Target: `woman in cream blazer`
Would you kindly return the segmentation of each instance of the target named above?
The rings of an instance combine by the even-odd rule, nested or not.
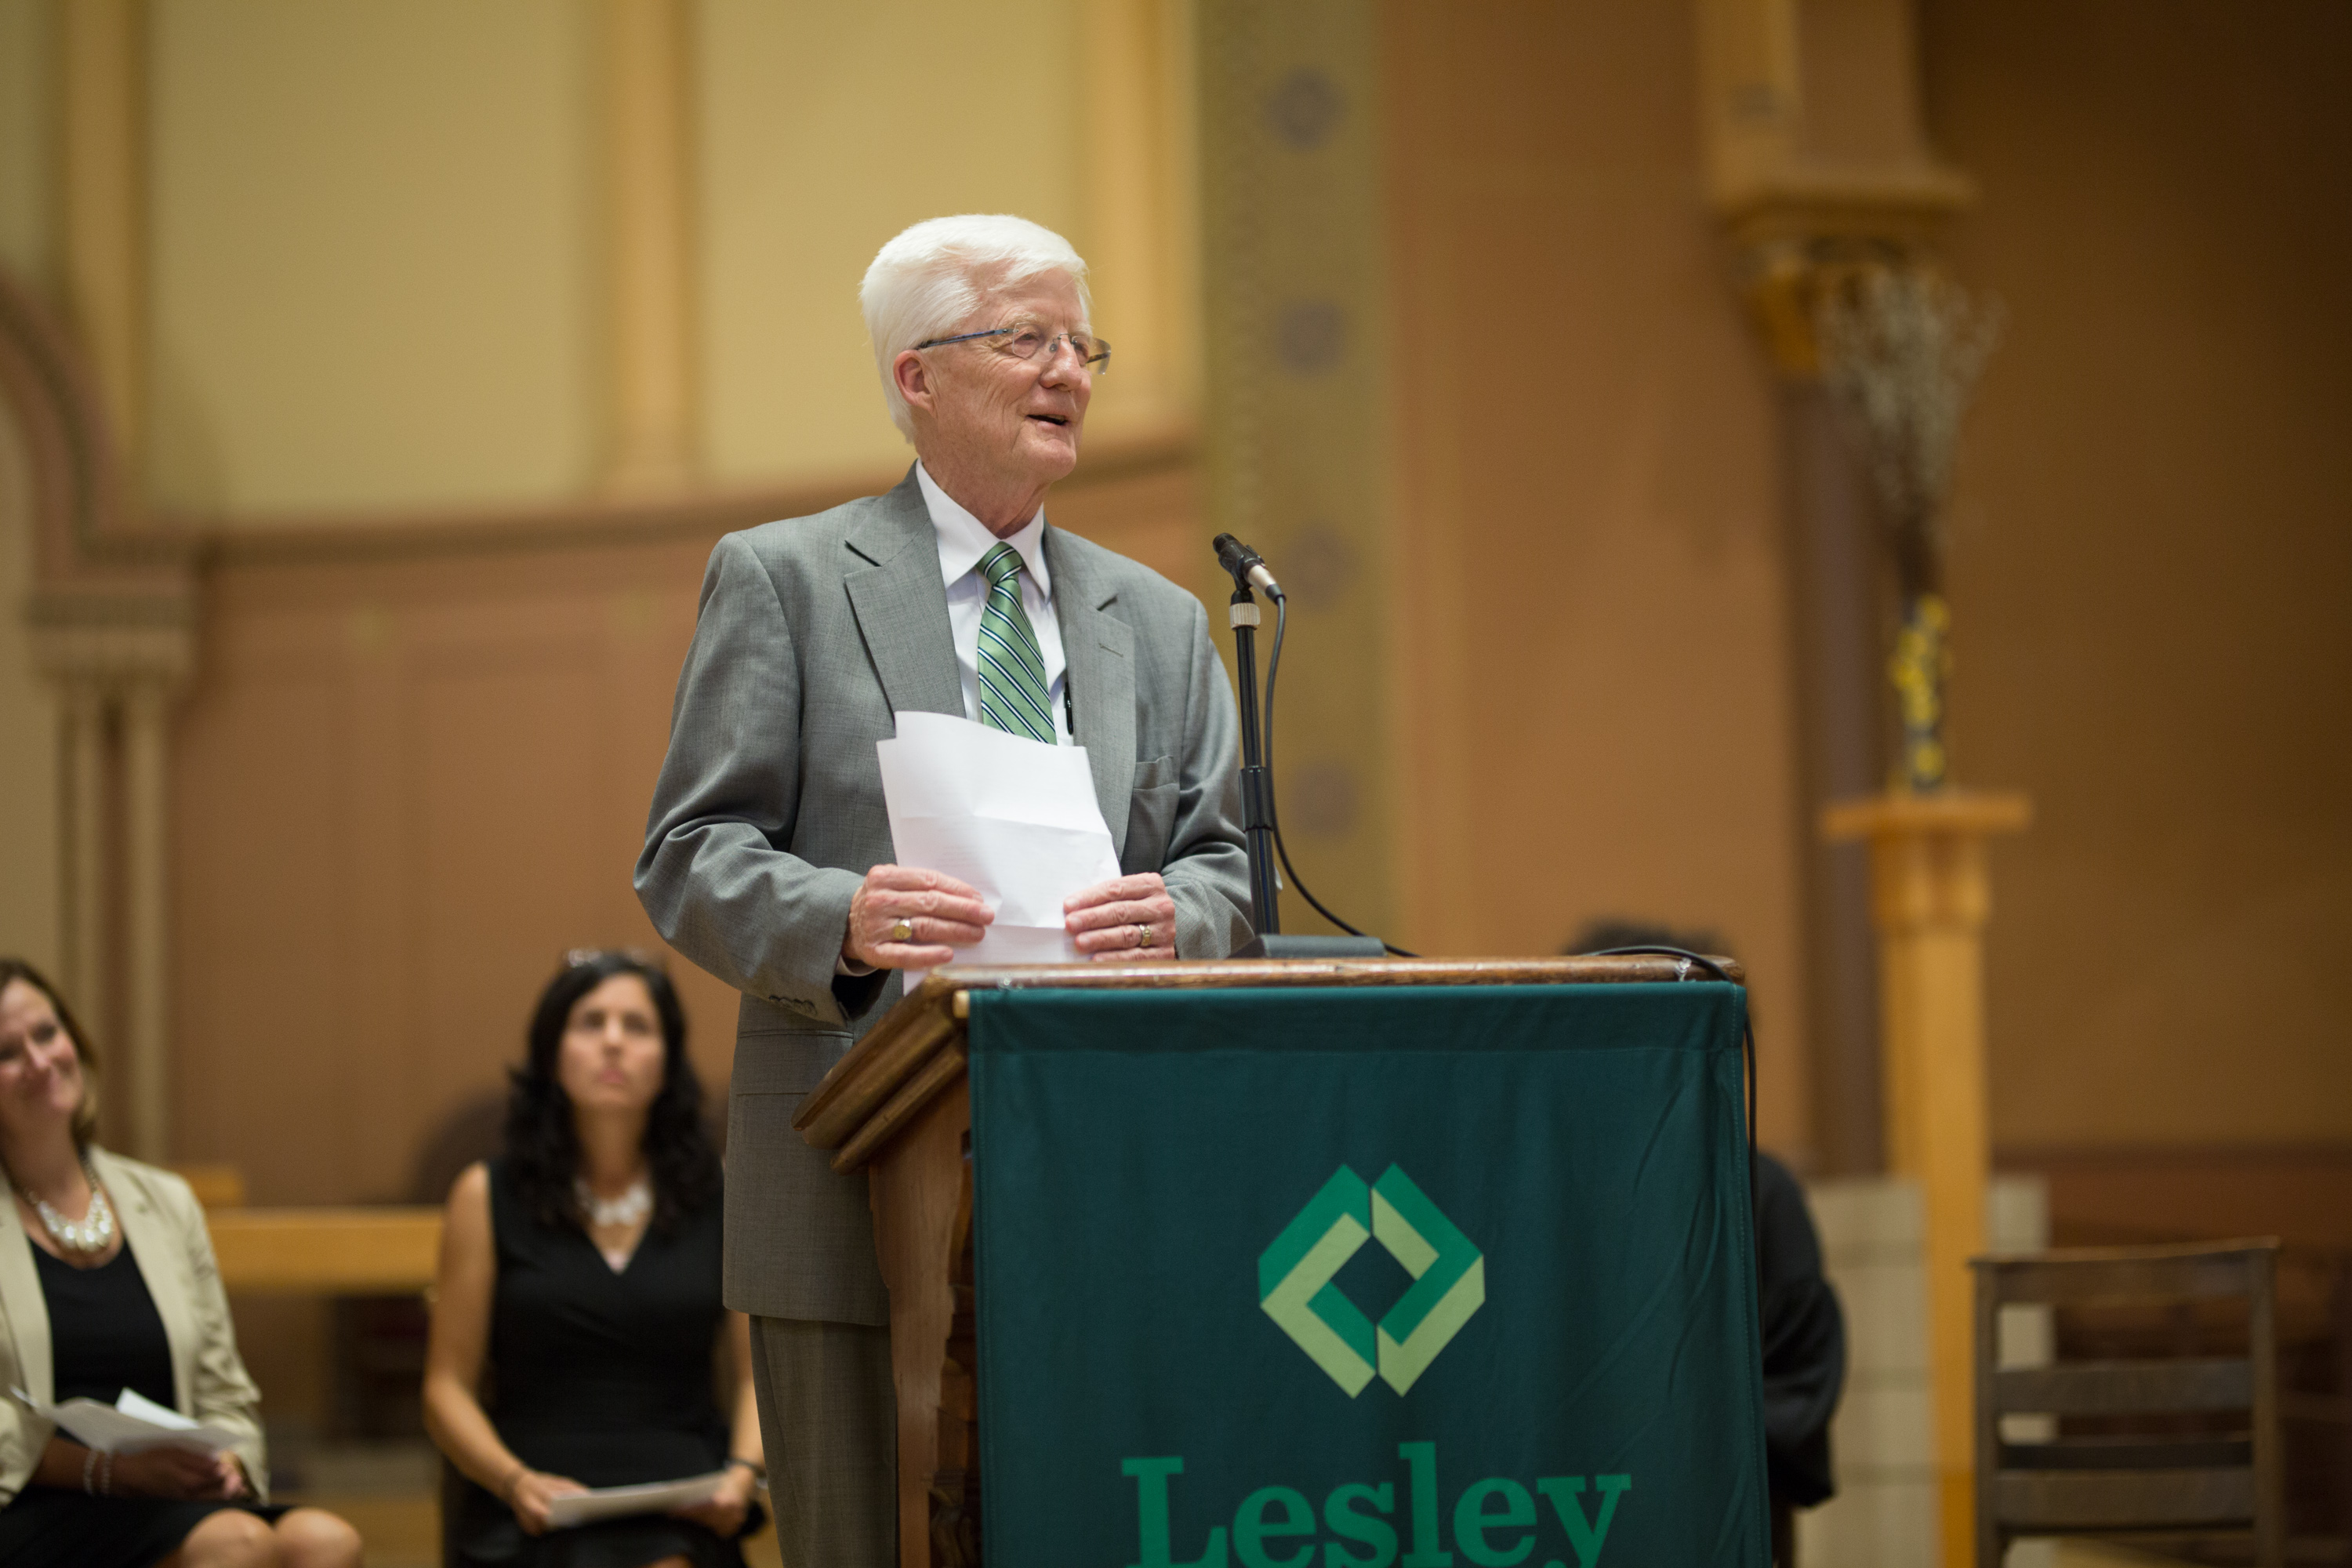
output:
[[[11,1193],[0,1201],[0,1390],[20,1389],[38,1403],[56,1402],[59,1325],[52,1321],[50,1291],[96,1279],[127,1249],[132,1269],[110,1278],[109,1325],[137,1320],[140,1282],[168,1344],[173,1406],[184,1415],[237,1435],[233,1450],[217,1458],[178,1447],[118,1455],[93,1454],[15,1398],[0,1393],[0,1556],[14,1568],[71,1563],[73,1568],[357,1567],[361,1542],[347,1523],[320,1510],[270,1509],[257,1393],[241,1361],[201,1208],[186,1183],[170,1173],[110,1153],[91,1142],[95,1099],[89,1047],[45,980],[20,961],[0,959],[0,1158]],[[112,1243],[81,1250],[57,1237],[53,1226],[81,1226],[83,1242],[102,1232],[111,1213]],[[154,1363],[152,1325],[143,1342]]]

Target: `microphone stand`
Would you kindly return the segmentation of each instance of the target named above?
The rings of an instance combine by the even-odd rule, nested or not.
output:
[[[1255,636],[1262,616],[1246,578],[1237,576],[1228,616],[1234,637],[1242,742],[1243,823],[1249,863],[1254,937],[1233,955],[1237,958],[1309,959],[1383,959],[1387,954],[1383,943],[1376,937],[1339,935],[1285,935],[1280,932],[1273,779],[1265,763],[1255,657]]]
[[[1250,872],[1253,928],[1261,942],[1279,933],[1279,885],[1276,878],[1270,772],[1265,764],[1255,661],[1255,636],[1262,616],[1247,581],[1237,582],[1228,611],[1235,645],[1241,731],[1243,818]]]

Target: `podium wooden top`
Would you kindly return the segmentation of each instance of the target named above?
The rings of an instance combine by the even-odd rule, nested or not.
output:
[[[948,965],[932,971],[827,1073],[793,1121],[812,1146],[837,1151],[832,1165],[844,1172],[862,1167],[898,1129],[965,1071],[964,1026],[971,990],[1076,989],[1202,989],[1381,985],[1548,984],[1660,983],[1689,978],[1686,962],[1661,954],[1624,956],[1513,959],[1265,960],[1013,966]],[[1714,958],[1735,982],[1745,974],[1735,960]]]

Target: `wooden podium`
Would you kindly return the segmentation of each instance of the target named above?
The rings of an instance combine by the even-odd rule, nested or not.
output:
[[[836,1171],[868,1170],[879,1265],[891,1299],[891,1343],[898,1405],[901,1568],[961,1568],[980,1562],[977,1405],[966,1024],[972,990],[1060,988],[1167,989],[1658,983],[1713,977],[1674,957],[1644,956],[1529,960],[1285,961],[1271,960],[1013,967],[947,966],[931,972],[834,1068],[807,1100],[794,1124],[814,1147],[832,1150]],[[1717,959],[1735,983],[1744,977],[1735,962]]]

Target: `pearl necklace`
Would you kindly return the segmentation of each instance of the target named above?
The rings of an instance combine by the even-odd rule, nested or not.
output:
[[[575,1179],[575,1198],[591,1228],[634,1226],[647,1218],[654,1205],[648,1180],[642,1173],[620,1197],[608,1200],[595,1196],[584,1177]]]
[[[81,1222],[68,1221],[61,1212],[26,1187],[18,1187],[19,1193],[35,1210],[50,1237],[62,1251],[82,1257],[92,1257],[105,1251],[112,1243],[116,1231],[115,1216],[104,1193],[86,1163],[83,1167],[91,1199]]]

